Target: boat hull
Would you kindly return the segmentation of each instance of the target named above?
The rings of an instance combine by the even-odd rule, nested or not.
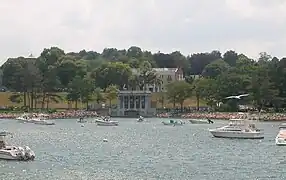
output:
[[[207,120],[191,119],[188,121],[193,124],[209,124],[211,123]]]
[[[260,132],[240,132],[226,131],[222,131],[210,130],[210,132],[214,137],[219,138],[227,138],[244,139],[263,139],[264,137],[264,133]]]
[[[41,125],[55,125],[55,122],[44,120],[40,120],[42,119],[38,120],[40,119],[32,119],[28,121],[30,122],[28,123],[31,123]]]
[[[107,123],[97,122],[97,125],[100,126],[118,126],[118,123]]]
[[[3,154],[0,150],[0,159],[5,160],[20,160],[20,158],[19,157],[7,154]]]
[[[286,140],[285,139],[276,137],[275,140],[275,144],[278,146],[286,146]]]
[[[137,122],[143,122],[145,120],[143,119],[137,119]]]
[[[34,160],[35,156],[35,153],[31,150],[29,149],[28,151],[27,149],[22,151],[18,150],[12,150],[0,149],[0,159],[5,160],[10,160],[25,161]],[[14,147],[9,147],[12,148]],[[7,148],[9,148],[8,146]]]
[[[183,123],[175,123],[165,122],[161,122],[165,125],[172,126],[183,126]]]
[[[98,126],[118,126],[118,122],[116,121],[103,121],[97,120],[96,123]]]

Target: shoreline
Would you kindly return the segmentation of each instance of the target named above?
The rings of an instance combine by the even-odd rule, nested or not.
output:
[[[150,117],[145,117],[147,118],[178,119],[206,119],[219,120],[223,120],[236,119],[241,117],[241,113],[216,112],[208,113],[204,112],[198,112],[194,113],[188,113],[172,117],[170,117],[168,113],[158,114],[156,116]],[[48,114],[50,119],[75,119],[83,117],[84,118],[95,118],[99,116],[95,111],[85,111],[81,110],[75,111],[76,110],[72,111],[59,112]],[[257,113],[251,113],[250,115],[251,119],[254,119],[262,121],[273,122],[277,122],[286,121],[286,113],[261,113],[260,115]],[[20,116],[25,113],[16,112],[18,113],[0,113],[0,119],[14,119]],[[125,118],[127,119],[132,117],[122,117],[112,116],[110,117],[119,118]]]

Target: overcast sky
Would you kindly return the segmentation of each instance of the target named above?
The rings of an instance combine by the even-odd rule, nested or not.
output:
[[[31,53],[36,56],[46,47],[57,46],[67,51],[92,50],[100,52],[106,47],[127,48],[134,44],[145,50],[168,52],[179,50],[185,55],[200,52],[219,50],[223,52],[230,49],[243,53],[255,59],[259,52],[265,51],[274,56],[286,56],[286,33],[286,0],[169,0],[51,0],[6,0],[0,3],[0,60],[4,61],[8,57],[27,56]]]

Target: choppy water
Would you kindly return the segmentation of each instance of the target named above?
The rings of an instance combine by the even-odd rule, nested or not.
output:
[[[278,131],[278,123],[262,123],[257,126],[264,128],[266,137],[262,140],[244,140],[212,138],[207,128],[219,126],[227,122],[221,121],[213,125],[193,125],[188,123],[181,127],[164,126],[159,119],[148,119],[148,122],[138,123],[133,119],[118,119],[121,124],[117,127],[99,127],[94,124],[88,123],[83,127],[74,120],[57,120],[56,126],[48,126],[29,124],[22,124],[12,120],[0,120],[0,131],[5,130],[14,132],[15,136],[8,141],[14,144],[30,146],[36,153],[36,161],[30,162],[0,161],[0,179],[18,180],[42,180],[46,179],[55,180],[94,180],[99,179],[106,180],[110,179],[115,180],[157,179],[162,180],[228,180],[232,179],[239,180],[246,179],[257,180],[281,180],[286,178],[286,147],[275,146],[274,139]],[[109,142],[102,142],[106,138]]]

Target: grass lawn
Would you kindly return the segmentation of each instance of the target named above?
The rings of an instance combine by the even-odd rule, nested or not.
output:
[[[0,92],[0,106],[16,106],[20,107],[23,106],[23,103],[14,103],[9,100],[10,95],[14,94],[10,92]],[[65,99],[65,97],[67,93],[56,93],[60,95],[61,95],[63,100],[58,103],[52,102],[49,103],[49,108],[56,108],[54,109],[60,108],[64,109],[70,108],[74,108],[74,104],[70,104],[69,106],[68,102]],[[153,93],[152,96],[152,104],[157,103],[157,108],[161,108],[162,105],[161,104],[158,99],[160,99],[160,94],[158,93]],[[196,98],[194,97],[195,98],[190,98],[185,101],[184,106],[188,107],[186,106],[196,107]],[[172,103],[168,103],[166,99],[164,105],[164,106],[168,108],[172,108],[173,107]],[[78,108],[84,108],[85,106],[86,105],[79,102],[78,103]],[[204,101],[201,100],[200,102],[200,106],[204,106],[206,105]],[[113,100],[112,103],[113,104],[117,104],[117,100]],[[39,108],[41,107],[41,103],[38,103],[37,106]],[[104,102],[107,104],[110,102]],[[88,103],[91,104],[92,104],[92,102]],[[179,106],[179,105],[180,104],[176,105]]]

